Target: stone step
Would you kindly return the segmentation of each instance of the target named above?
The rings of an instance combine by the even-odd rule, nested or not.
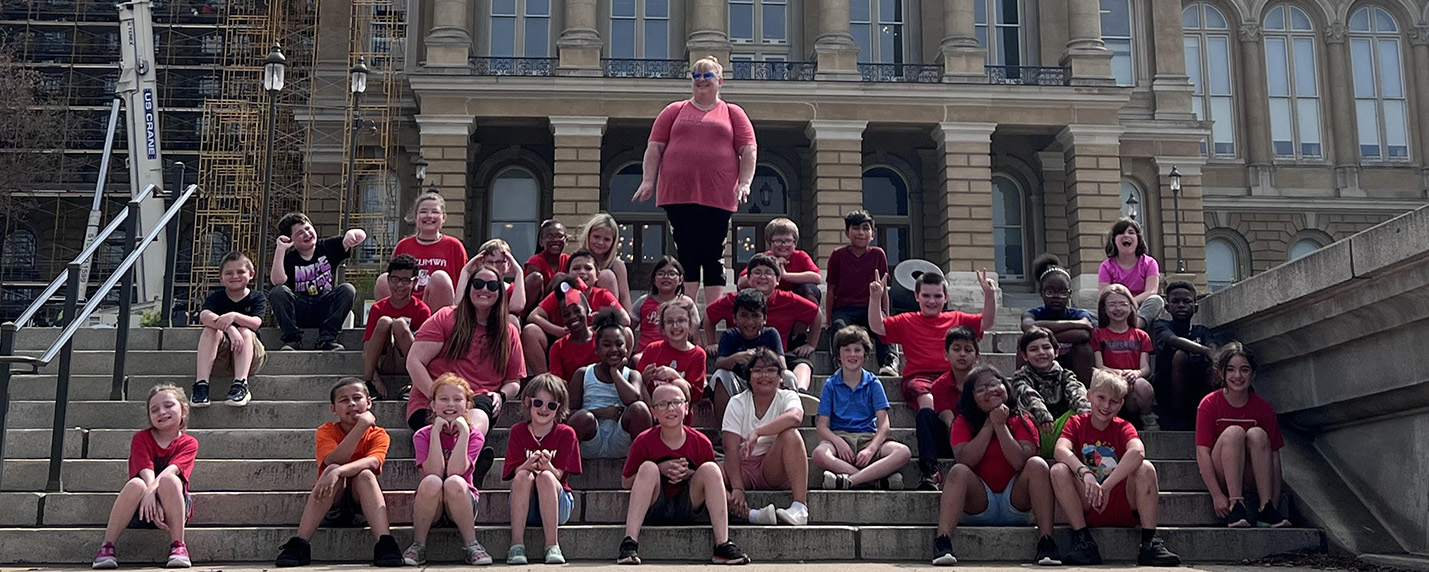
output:
[[[196,464],[191,479],[192,490],[198,492],[242,492],[309,491],[317,475],[316,462],[310,459],[220,459],[202,458]],[[127,469],[126,459],[75,459],[64,461],[62,471],[63,490],[71,492],[110,492],[116,489]],[[624,459],[584,459],[582,474],[570,477],[571,488],[582,490],[619,490]],[[6,491],[43,491],[47,481],[48,459],[7,460],[4,467],[4,485]],[[1156,461],[1162,491],[1201,492],[1204,488],[1194,461]],[[412,458],[392,456],[387,459],[379,479],[382,486],[394,490],[412,490],[422,474]],[[500,479],[504,460],[498,456],[491,472],[478,487],[483,490],[508,489],[508,484]],[[906,488],[914,486],[919,476],[916,461],[911,461],[901,470]],[[821,488],[822,471],[810,460],[810,487]],[[954,462],[949,459],[942,462],[944,473]]]
[[[813,525],[802,527],[731,526],[731,538],[757,562],[816,560],[842,561],[859,560],[926,562],[932,558],[934,527]],[[1323,535],[1315,529],[1242,529],[1165,527],[1158,530],[1169,546],[1187,562],[1232,562],[1291,552],[1323,552]],[[103,535],[103,527],[0,529],[0,560],[18,564],[88,564]],[[186,543],[195,562],[202,565],[219,562],[271,562],[295,528],[285,527],[199,527],[186,530]],[[963,561],[1025,562],[1033,558],[1037,536],[1033,528],[969,527],[958,529],[954,542],[956,554]],[[709,526],[649,527],[642,531],[640,554],[645,561],[709,561],[713,539]],[[567,559],[613,562],[624,534],[624,525],[570,525],[561,527],[560,544]],[[370,562],[373,538],[367,529],[324,529],[313,540],[313,557],[318,561]],[[121,562],[128,564],[161,562],[167,554],[168,532],[156,530],[131,530],[122,535],[117,547]],[[1135,560],[1139,531],[1132,529],[1102,529],[1093,531],[1105,560],[1121,562]],[[461,562],[460,543],[454,530],[437,528],[428,539],[428,557],[432,564],[452,564]],[[510,546],[507,526],[484,526],[477,529],[477,538],[499,560]],[[540,530],[530,530],[525,537],[529,554],[545,544]],[[1064,550],[1071,545],[1069,531],[1060,526],[1055,535]],[[412,540],[409,527],[393,530],[403,548]]]
[[[52,429],[17,429],[11,428],[5,434],[5,459],[48,459],[50,455]],[[84,458],[85,430],[75,428],[65,430],[62,456],[67,459],[75,459]]]
[[[811,521],[819,524],[900,525],[932,526],[937,524],[940,492],[932,491],[810,491],[808,503]],[[300,518],[309,493],[305,492],[195,492],[193,526],[274,526],[295,525]],[[117,494],[112,492],[80,493],[45,493],[42,512],[30,525],[53,526],[101,526],[105,524]],[[571,524],[618,524],[624,522],[630,492],[621,490],[593,491],[575,490]],[[1161,524],[1169,526],[1217,526],[1220,521],[1213,513],[1209,493],[1162,493],[1159,504]],[[479,496],[477,523],[497,525],[510,522],[509,491],[488,489]],[[410,489],[385,491],[388,513],[393,524],[411,524],[413,495]],[[787,506],[792,500],[790,493],[749,491],[748,502],[756,507],[772,504]],[[1,498],[8,500],[14,494],[6,493]]]

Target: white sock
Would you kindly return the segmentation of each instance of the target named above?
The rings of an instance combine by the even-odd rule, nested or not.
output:
[[[805,504],[799,501],[795,501],[790,504],[789,511],[794,512],[804,511],[807,512],[807,508]]]
[[[753,521],[755,520],[758,513],[758,509],[750,509],[749,514],[748,520]]]

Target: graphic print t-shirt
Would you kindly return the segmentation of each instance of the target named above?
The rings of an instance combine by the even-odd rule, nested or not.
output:
[[[1060,436],[1069,440],[1072,445],[1072,449],[1086,466],[1092,470],[1099,482],[1104,482],[1119,464],[1119,460],[1124,454],[1130,441],[1139,437],[1131,423],[1118,417],[1113,417],[1105,429],[1099,430],[1093,426],[1090,412],[1069,417]]]
[[[286,285],[298,295],[319,296],[333,290],[336,284],[335,269],[349,257],[349,252],[343,245],[343,236],[339,236],[318,240],[312,258],[305,259],[293,248],[286,253],[284,260],[284,268],[288,278]]]

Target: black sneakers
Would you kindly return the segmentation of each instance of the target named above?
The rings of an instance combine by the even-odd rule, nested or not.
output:
[[[948,535],[935,536],[935,555],[932,561],[933,564],[939,566],[950,566],[956,564],[957,560],[952,551],[952,538]]]
[[[250,402],[251,396],[248,389],[246,380],[235,380],[231,386],[226,398],[227,405],[234,407],[241,407],[246,405]]]
[[[1259,512],[1257,519],[1260,523],[1264,523],[1272,528],[1279,528],[1291,525],[1291,521],[1280,512],[1273,502],[1263,507]]]
[[[1060,555],[1059,549],[1054,539],[1049,535],[1043,535],[1038,542],[1036,556],[1034,562],[1039,565],[1044,566],[1060,566],[1062,562]]]
[[[286,543],[280,547],[280,553],[275,562],[276,567],[284,567],[305,566],[311,564],[311,546],[309,541],[297,537],[293,537]]]
[[[379,567],[400,567],[405,565],[403,554],[393,536],[389,534],[380,536],[374,547],[373,565]]]
[[[1255,517],[1250,514],[1243,501],[1237,500],[1232,506],[1227,517],[1226,524],[1228,528],[1237,528],[1254,527],[1254,522],[1250,519]]]
[[[1064,565],[1075,566],[1100,565],[1102,561],[1098,546],[1092,537],[1089,530],[1084,528],[1080,531],[1073,531],[1073,543],[1070,550],[1060,559]]]
[[[618,564],[635,565],[641,564],[641,560],[638,554],[638,542],[627,535],[621,542],[617,562]]]
[[[1178,566],[1181,562],[1180,557],[1167,549],[1161,537],[1154,537],[1140,545],[1137,563],[1142,566],[1150,566],[1167,567]]]
[[[717,564],[736,565],[748,564],[750,560],[748,556],[742,551],[731,541],[726,542],[715,546],[713,550],[712,562]]]
[[[191,402],[193,408],[204,408],[210,406],[210,386],[207,380],[200,380],[195,382],[192,388]]]
[[[328,340],[326,341],[321,341],[316,345],[316,350],[321,351],[342,351],[346,348],[341,344],[333,340]]]
[[[937,491],[940,474],[936,463],[930,463],[919,461],[920,475],[920,480],[916,490],[925,491]]]

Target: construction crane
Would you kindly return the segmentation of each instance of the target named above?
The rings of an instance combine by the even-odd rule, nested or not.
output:
[[[121,48],[120,72],[116,86],[116,96],[124,102],[130,176],[131,196],[136,195],[150,183],[162,190],[164,186],[162,174],[162,150],[155,55],[155,38],[150,0],[130,0],[118,4]],[[140,302],[148,302],[160,297],[167,257],[165,237],[161,234],[155,244],[150,245],[139,262],[135,276]],[[163,196],[151,195],[141,203],[140,225],[151,224],[159,219],[165,210]],[[130,236],[125,239],[132,241],[139,237]]]

